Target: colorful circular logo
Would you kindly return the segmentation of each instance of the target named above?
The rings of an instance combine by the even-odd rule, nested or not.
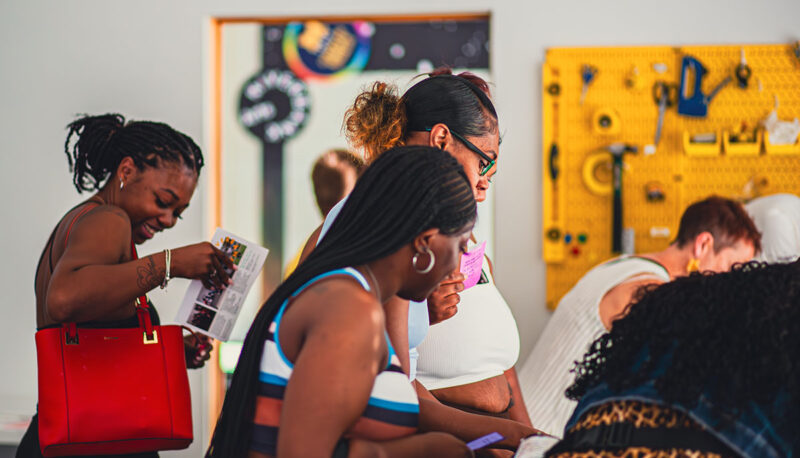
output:
[[[289,68],[301,79],[329,80],[360,72],[366,65],[370,57],[371,41],[375,28],[371,23],[363,21],[348,23],[325,23],[318,21],[290,22],[286,27],[282,44],[284,58]]]

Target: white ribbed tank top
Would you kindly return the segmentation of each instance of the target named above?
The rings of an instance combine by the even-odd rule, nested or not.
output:
[[[562,437],[564,427],[577,403],[567,398],[563,392],[574,382],[574,374],[570,372],[576,361],[581,360],[592,342],[606,331],[599,315],[599,303],[607,292],[632,277],[648,275],[667,283],[671,279],[665,268],[654,261],[640,257],[626,256],[613,259],[595,267],[582,277],[574,287],[562,298],[534,348],[518,372],[522,393],[533,425],[542,431]]]
[[[417,378],[427,389],[432,390],[468,384],[487,379],[502,374],[516,364],[520,350],[519,334],[515,320],[508,305],[497,288],[489,268],[487,258],[484,258],[483,271],[488,281],[461,292],[457,312],[453,317],[430,327],[424,340],[418,347]]]

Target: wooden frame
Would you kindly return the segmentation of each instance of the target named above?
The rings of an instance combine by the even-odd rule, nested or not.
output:
[[[488,12],[408,15],[351,15],[260,17],[211,17],[209,25],[210,42],[209,75],[209,110],[207,167],[209,171],[208,196],[208,212],[207,223],[210,230],[221,225],[222,205],[221,200],[222,178],[221,170],[222,150],[221,128],[222,124],[221,110],[222,96],[221,78],[222,72],[222,28],[227,25],[240,24],[285,24],[292,22],[314,20],[325,22],[349,22],[353,21],[386,22],[417,22],[435,20],[457,20],[461,21],[489,19],[490,15]],[[221,372],[219,364],[219,343],[216,344],[211,357],[208,374],[208,416],[207,431],[210,438],[222,407],[225,393],[225,375]]]

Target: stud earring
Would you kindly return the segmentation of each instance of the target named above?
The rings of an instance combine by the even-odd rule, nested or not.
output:
[[[686,269],[688,273],[697,272],[699,269],[699,259],[695,258],[691,258],[686,267]]]

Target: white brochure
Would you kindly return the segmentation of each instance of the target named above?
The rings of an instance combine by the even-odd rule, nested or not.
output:
[[[206,289],[200,280],[194,280],[190,283],[176,317],[177,322],[201,333],[222,341],[227,341],[230,335],[245,299],[249,291],[262,269],[269,251],[268,249],[243,239],[218,227],[210,242],[229,256],[238,269],[227,273],[232,276],[233,284],[222,290]]]

